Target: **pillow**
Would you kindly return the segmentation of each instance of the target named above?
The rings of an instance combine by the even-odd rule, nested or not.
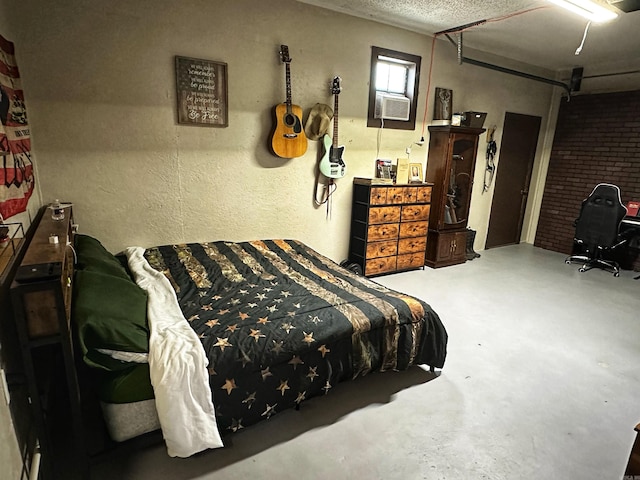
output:
[[[154,392],[151,384],[149,366],[148,364],[139,364],[122,371],[116,372],[99,372],[98,393],[100,400],[109,403],[127,403],[138,402],[154,398]]]
[[[120,261],[112,254],[105,249],[101,242],[94,238],[87,235],[79,234],[75,234],[75,246],[77,257],[76,270],[94,271],[127,279],[130,278],[125,268]]]
[[[149,330],[146,313],[147,309],[147,294],[129,278],[106,274],[91,269],[77,270],[75,274],[72,308],[72,317],[78,332],[78,338],[82,351],[84,361],[90,366],[112,371],[130,367],[133,363],[114,358],[107,351],[135,352],[144,353],[149,351]]]

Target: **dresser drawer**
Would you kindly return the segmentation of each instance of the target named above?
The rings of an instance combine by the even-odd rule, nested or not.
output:
[[[400,238],[417,237],[423,236],[422,237],[426,238],[428,230],[428,221],[421,221],[417,222],[411,222],[401,223],[399,229],[399,234]]]
[[[421,186],[423,187],[416,187],[417,193],[416,203],[431,203],[431,199],[432,187],[430,186]]]
[[[401,204],[407,202],[404,198],[404,194],[405,188],[403,187],[394,187],[388,188],[387,195],[387,204]]]
[[[416,186],[414,187],[404,187],[404,203],[430,203],[431,199],[431,194],[432,186]]]
[[[424,252],[415,253],[399,255],[397,258],[397,269],[399,270],[403,269],[416,268],[422,267],[424,264]]]
[[[372,225],[368,227],[368,233],[367,237],[368,241],[390,240],[398,238],[399,233],[400,229],[400,224],[396,223],[390,223],[388,224],[382,224]],[[426,236],[426,229],[425,234]]]
[[[424,252],[426,248],[426,237],[417,237],[413,238],[400,239],[398,242],[398,254],[412,253],[419,252]]]
[[[402,207],[401,218],[401,222],[422,221],[428,221],[430,209],[430,205],[406,205]]]
[[[369,224],[377,224],[399,222],[401,217],[401,207],[397,206],[390,206],[388,207],[374,207],[370,208],[369,213]]]
[[[387,203],[387,192],[388,188],[384,187],[385,188],[379,187],[373,187],[370,191],[370,205],[383,205]]]
[[[398,249],[398,245],[396,240],[387,241],[373,242],[367,244],[366,249],[366,258],[368,259],[372,258],[385,257],[397,254]]]
[[[390,257],[384,257],[367,260],[365,264],[365,276],[368,276],[395,271],[396,269],[396,259],[395,255]]]
[[[404,191],[404,195],[405,203],[418,203],[417,199],[418,195],[418,187],[405,187]]]

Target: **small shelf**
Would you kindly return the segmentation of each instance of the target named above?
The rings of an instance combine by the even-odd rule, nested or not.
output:
[[[9,228],[9,241],[0,246],[0,275],[2,275],[7,266],[15,256],[24,240],[24,231],[22,223],[10,223],[2,222],[1,225]]]

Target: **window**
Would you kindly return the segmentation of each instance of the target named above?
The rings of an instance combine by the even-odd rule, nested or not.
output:
[[[375,87],[376,91],[380,91],[404,95],[406,94],[408,73],[411,65],[415,66],[414,64],[402,62],[399,62],[395,59],[387,57],[378,57],[376,65],[376,78]]]
[[[415,129],[419,76],[421,57],[373,46],[372,48],[371,71],[369,93],[369,104],[367,126],[411,130]]]

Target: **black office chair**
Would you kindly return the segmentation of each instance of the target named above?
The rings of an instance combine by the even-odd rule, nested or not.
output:
[[[615,261],[604,259],[604,255],[627,241],[620,238],[619,233],[620,223],[628,211],[621,201],[620,190],[616,185],[601,183],[596,186],[588,197],[583,201],[579,216],[575,222],[575,235],[574,242],[583,252],[570,256],[564,261],[568,264],[575,262],[584,263],[578,271],[583,272],[596,267],[612,272],[615,277],[619,276],[619,266]]]

